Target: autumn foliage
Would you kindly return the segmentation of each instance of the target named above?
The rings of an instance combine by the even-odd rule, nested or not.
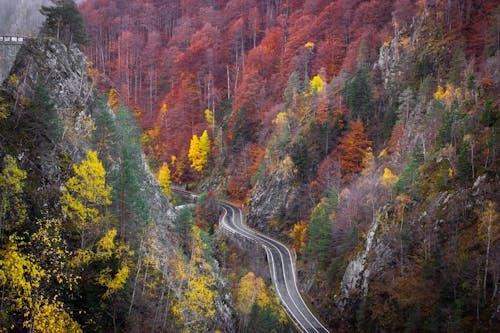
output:
[[[82,161],[81,165],[72,165],[75,175],[66,182],[61,199],[63,213],[69,222],[79,231],[81,240],[81,249],[85,248],[89,240],[103,222],[103,210],[100,208],[111,204],[110,197],[111,188],[106,185],[105,176],[106,172],[95,151],[89,151],[86,158]]]
[[[347,180],[352,180],[355,174],[360,173],[365,168],[365,157],[371,145],[371,142],[366,135],[363,124],[361,120],[357,120],[350,123],[351,129],[347,134],[340,139],[340,142],[334,154],[335,157],[339,159],[342,176]]]
[[[412,6],[400,3],[385,3],[381,6],[380,1],[350,1],[342,0],[329,2],[283,1],[272,2],[229,0],[208,3],[193,1],[126,1],[128,2],[88,0],[81,5],[89,26],[91,41],[87,48],[87,54],[97,69],[114,82],[121,102],[137,112],[144,129],[158,133],[150,138],[154,156],[162,162],[168,161],[173,154],[180,159],[182,154],[188,154],[192,133],[201,133],[207,124],[205,110],[211,110],[213,119],[208,122],[213,132],[228,119],[230,126],[221,128],[227,138],[234,137],[232,122],[243,106],[248,111],[247,122],[251,132],[257,132],[261,126],[270,128],[273,119],[266,114],[276,104],[286,87],[286,81],[292,72],[296,72],[301,80],[312,80],[314,86],[310,93],[319,93],[326,82],[343,70],[352,71],[353,66],[343,60],[348,53],[355,60],[362,40],[369,40],[367,61],[374,58],[377,43],[386,33],[384,26],[391,21],[391,8],[403,12]],[[398,25],[403,26],[411,17],[398,15]],[[318,74],[323,69],[324,74],[320,83]],[[263,148],[264,143],[259,140],[258,144]],[[102,80],[101,86],[108,85]]]
[[[263,1],[226,0],[207,2],[191,0],[175,1],[110,1],[88,0],[82,4],[92,38],[85,52],[106,79],[98,83],[113,105],[117,99],[134,110],[144,129],[143,145],[156,169],[168,162],[173,182],[190,183],[214,175],[203,184],[216,184],[233,199],[255,201],[274,183],[284,195],[273,198],[272,214],[254,224],[285,236],[299,255],[302,272],[312,282],[310,287],[321,316],[328,318],[330,326],[338,330],[445,331],[487,330],[499,323],[493,316],[498,270],[494,255],[498,251],[496,178],[498,166],[498,5],[496,1],[411,1],[407,0]],[[210,268],[189,264],[179,271],[177,293],[185,298],[174,306],[177,322],[200,324],[212,311],[197,299],[214,297]],[[265,288],[256,276],[248,273],[234,280],[236,304],[246,329],[259,307]],[[346,268],[369,244],[375,244],[359,267],[374,275],[365,278],[370,286],[366,292],[358,280],[352,295],[339,295]],[[182,225],[187,238],[192,224],[209,231],[213,227],[204,211],[207,201],[198,207],[197,217]],[[353,306],[339,315],[336,308],[345,301]],[[368,265],[390,257],[381,270]],[[205,276],[188,276],[191,269]]]

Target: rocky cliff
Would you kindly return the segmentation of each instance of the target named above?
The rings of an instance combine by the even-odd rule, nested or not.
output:
[[[283,218],[285,214],[291,210],[291,203],[298,195],[298,191],[293,184],[294,177],[293,173],[285,171],[284,167],[280,165],[273,174],[267,175],[258,180],[253,189],[248,208],[249,213],[247,219],[247,223],[251,226],[262,231],[278,231],[279,222],[273,224],[273,220],[277,222],[280,217]]]
[[[0,45],[0,82],[3,82],[4,80],[8,75],[16,57],[16,55],[19,50],[21,46],[19,45]]]
[[[135,275],[130,274],[130,289],[133,285],[133,294],[125,297],[129,303],[127,331],[139,327],[155,329],[166,326],[164,317],[146,320],[135,315],[133,309],[139,312],[158,310],[166,305],[158,301],[156,293],[171,293],[171,288],[177,285],[177,273],[172,272],[173,258],[179,258],[179,249],[183,246],[175,228],[176,210],[162,192],[157,180],[150,170],[139,144],[139,134],[127,110],[112,110],[103,98],[98,95],[93,79],[88,74],[88,64],[82,52],[74,46],[70,47],[53,38],[33,38],[25,41],[18,53],[14,64],[0,91],[0,156],[10,155],[14,157],[19,167],[27,173],[26,193],[22,196],[28,206],[27,218],[29,222],[43,215],[58,216],[60,209],[60,197],[67,180],[72,174],[72,165],[80,164],[90,150],[96,150],[105,167],[107,182],[114,187],[112,194],[113,203],[109,209],[116,217],[110,218],[130,247],[137,249],[134,259]],[[229,295],[222,293],[216,300],[215,316],[218,322],[229,331],[233,327]],[[223,289],[225,284],[219,274],[216,281],[217,286]],[[89,329],[97,327],[76,316]],[[99,297],[96,290],[87,297]],[[142,284],[142,292],[136,292],[137,286]],[[156,280],[157,286],[145,285]],[[69,298],[66,303],[74,302],[76,298]],[[0,247],[4,240],[0,234]],[[213,271],[220,272],[216,265]],[[160,311],[170,311],[169,307]]]
[[[498,327],[499,320],[498,313],[490,303],[495,298],[497,277],[487,277],[488,272],[498,269],[498,265],[488,265],[489,246],[480,230],[484,227],[484,213],[498,197],[498,172],[486,165],[496,159],[488,156],[492,150],[483,151],[484,164],[480,165],[472,152],[486,136],[498,145],[498,135],[490,132],[496,125],[484,121],[486,107],[481,103],[492,98],[491,94],[476,88],[479,84],[475,79],[480,76],[474,57],[467,59],[450,38],[435,46],[436,34],[432,15],[425,11],[381,47],[378,60],[374,65],[380,72],[384,88],[398,97],[398,117],[388,149],[382,152],[377,162],[381,165],[378,173],[382,174],[382,166],[393,168],[400,174],[401,187],[393,187],[400,196],[385,199],[385,204],[379,207],[375,222],[368,227],[362,243],[350,257],[343,275],[334,308],[337,313],[338,327],[372,329],[375,322],[382,331],[397,322],[389,313],[374,309],[386,307],[395,313],[403,313],[411,308],[415,312],[399,324],[412,330],[423,327],[439,331],[449,330],[464,331],[468,327]],[[499,82],[499,71],[491,69],[491,64],[499,62],[498,53],[490,56],[482,69],[490,82]],[[483,280],[482,287],[473,288],[469,284],[468,269],[475,269],[478,278]],[[418,75],[417,84],[404,86],[400,83],[408,80],[408,75]],[[451,313],[446,325],[434,318]],[[478,294],[480,289],[492,295],[492,299],[482,298]],[[451,59],[449,67],[443,67],[443,59]],[[476,302],[469,299],[476,292]],[[428,307],[434,304],[434,314]]]

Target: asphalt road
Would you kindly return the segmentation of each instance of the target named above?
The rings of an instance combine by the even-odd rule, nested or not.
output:
[[[243,223],[242,212],[238,207],[225,203],[219,203],[224,211],[219,225],[230,233],[238,235],[256,242],[263,246],[266,251],[271,273],[272,280],[275,290],[279,297],[285,310],[295,323],[298,328],[307,333],[318,333],[329,332],[312,313],[306,305],[297,288],[296,280],[295,259],[288,247],[277,241],[253,230],[248,227]]]

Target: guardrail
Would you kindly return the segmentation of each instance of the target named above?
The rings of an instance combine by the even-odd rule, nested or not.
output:
[[[19,45],[23,43],[26,38],[27,37],[19,36],[0,36],[0,44],[9,45]]]

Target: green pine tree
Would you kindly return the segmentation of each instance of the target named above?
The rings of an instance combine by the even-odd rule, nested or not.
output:
[[[370,121],[372,105],[372,97],[371,86],[368,75],[368,70],[366,66],[362,66],[357,68],[356,72],[352,79],[346,83],[345,90],[346,101],[352,115],[352,119],[356,119],[360,118],[367,125]]]
[[[51,0],[54,6],[41,6],[41,12],[46,18],[42,31],[49,36],[54,37],[69,45],[73,43],[80,44],[85,44],[87,41],[86,28],[83,15],[79,10],[74,0]]]
[[[321,265],[325,265],[330,257],[330,253],[332,232],[332,221],[330,217],[335,210],[337,201],[336,193],[332,193],[328,198],[323,198],[313,211],[307,232],[307,242],[305,248],[305,256],[311,258],[315,257]]]

